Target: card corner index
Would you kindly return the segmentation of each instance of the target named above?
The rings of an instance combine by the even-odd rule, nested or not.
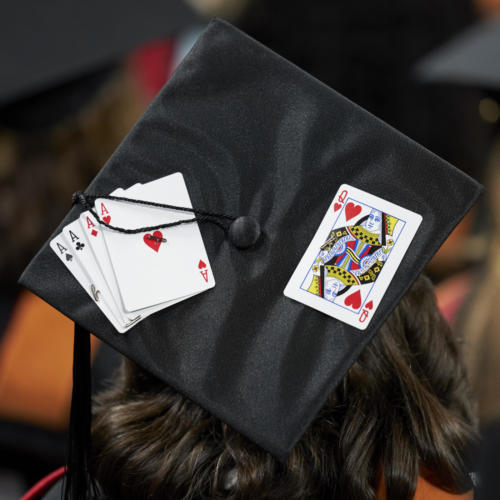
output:
[[[62,232],[60,232],[50,240],[49,245],[49,246],[58,256],[58,251],[59,249],[58,244],[62,244],[61,241],[64,241]]]
[[[371,317],[367,322],[364,323],[356,322],[347,323],[351,326],[357,329],[357,330],[364,331],[367,329],[371,322]]]

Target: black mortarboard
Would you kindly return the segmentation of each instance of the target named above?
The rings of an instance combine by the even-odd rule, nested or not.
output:
[[[71,109],[93,90],[106,75],[109,66],[117,63],[129,51],[147,41],[174,34],[197,19],[193,11],[181,0],[146,0],[140,3],[129,0],[111,0],[103,1],[91,0],[86,2],[55,0],[47,2],[38,2],[31,0],[21,0],[4,4],[0,21],[0,44],[3,48],[0,54],[0,115],[16,115],[14,119],[2,117],[2,121],[18,123],[20,113],[29,118],[30,108],[34,115],[39,110],[42,100],[33,100],[34,96],[43,95],[43,111],[53,116],[55,107],[62,114],[63,107]]]
[[[451,40],[419,61],[416,68],[417,73],[422,80],[430,82],[458,84],[493,90],[500,90],[500,19],[491,19],[475,25]]]
[[[224,21],[213,20],[166,85],[85,192],[100,195],[139,182],[144,183],[178,171],[183,174],[194,207],[218,213],[253,216],[259,223],[263,234],[255,245],[241,251],[215,225],[199,224],[216,282],[215,288],[152,315],[123,335],[118,334],[62,265],[47,243],[37,254],[19,281],[80,325],[283,461],[339,382],[447,236],[480,195],[480,184]],[[284,296],[284,290],[340,185],[348,184],[421,215],[423,221],[367,329],[362,331]],[[56,231],[79,217],[82,207],[74,206]]]

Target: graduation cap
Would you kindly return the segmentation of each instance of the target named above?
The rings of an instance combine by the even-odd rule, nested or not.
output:
[[[60,115],[73,111],[92,94],[108,76],[112,67],[128,52],[141,44],[154,39],[174,34],[197,20],[193,11],[182,0],[146,0],[139,5],[131,0],[108,0],[104,2],[93,0],[86,2],[56,0],[41,3],[28,0],[5,3],[0,20],[0,44],[5,49],[0,52],[0,120],[9,126],[21,127],[29,120],[29,128],[47,123],[52,124]]]
[[[87,209],[92,216],[84,227],[103,232],[113,261],[128,252],[148,250],[156,259],[170,244],[183,246],[176,230],[199,231],[206,253],[196,273],[210,272],[214,282],[195,295],[157,311],[131,325],[122,335],[103,314],[89,291],[83,289],[60,261],[67,254],[47,242],[25,270],[19,281],[76,322],[75,346],[90,332],[278,458],[284,461],[331,393],[457,223],[465,215],[481,192],[481,186],[463,173],[224,21],[213,20],[174,74],[84,193],[75,196],[75,204],[52,236],[56,238]],[[148,183],[176,181],[179,189],[159,190],[169,196],[144,199]],[[166,300],[172,300],[167,281],[154,278],[162,273],[158,259],[158,273],[147,281]],[[149,286],[141,285],[139,296],[121,295],[131,312]],[[83,243],[66,232],[68,246],[74,244],[71,256],[78,256]],[[119,288],[129,278],[115,261]],[[137,259],[127,263],[131,276],[142,263]],[[122,219],[109,214],[110,204],[123,211]],[[192,270],[185,264],[176,266],[187,279]],[[134,199],[158,204],[154,207],[139,205]],[[79,395],[74,392],[73,408],[78,411]],[[186,243],[179,263],[192,248]]]
[[[470,86],[497,91],[500,91],[500,18],[494,18],[475,25],[452,39],[419,61],[416,66],[416,72],[423,81],[438,83],[450,83]]]

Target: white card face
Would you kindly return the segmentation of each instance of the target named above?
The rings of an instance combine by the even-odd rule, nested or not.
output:
[[[112,195],[126,197],[131,198],[134,196],[131,196],[137,188],[138,189],[140,188],[144,185],[141,183],[137,183],[126,189],[119,189],[112,193]],[[117,192],[121,190],[121,193]]]
[[[340,187],[314,237],[284,290],[286,296],[302,303],[361,330],[366,329],[414,237],[422,220],[420,215],[354,187],[345,184]]]
[[[75,257],[84,271],[99,293],[105,297],[105,300],[111,308],[114,315],[124,329],[130,322],[126,313],[122,307],[118,297],[113,296],[110,288],[106,282],[99,266],[90,247],[89,241],[79,220],[76,220],[64,227],[63,234],[65,240],[71,248]]]
[[[90,252],[81,255],[74,247],[74,252],[78,257],[82,259],[82,264],[89,273],[91,278],[108,293],[110,294],[125,328],[129,328],[143,319],[152,312],[147,311],[131,314],[126,311],[123,306],[120,295],[109,259],[100,224],[96,220],[89,210],[80,214],[80,230],[87,237],[85,242],[90,248]],[[72,234],[79,236],[82,234],[73,229]],[[71,239],[71,235],[66,232],[66,239]],[[68,228],[77,227],[69,224]]]
[[[169,185],[173,183],[172,188],[176,189],[176,173],[162,178],[151,181],[145,184],[137,183],[125,190],[121,189],[116,190],[111,194],[115,196],[121,196],[126,198],[147,200],[152,190],[164,191],[169,189]],[[160,303],[160,304],[135,311],[135,313],[139,313],[144,317],[157,311],[173,305],[192,296],[202,292],[204,290],[199,290],[201,291],[168,301]],[[111,261],[106,247],[107,260],[112,268]],[[186,206],[191,205],[188,195],[186,198]]]
[[[103,228],[89,211],[85,211],[80,216],[80,222],[89,242],[94,256],[106,282],[117,302],[123,305],[112,265],[102,232]],[[154,313],[160,310],[175,304],[189,297],[187,296],[135,311],[132,315],[127,315],[130,321],[138,322],[137,316],[141,320]],[[117,189],[110,194],[114,195],[140,199],[141,193],[134,194],[134,190],[143,185],[137,184],[127,190]],[[107,210],[105,203],[101,210],[106,214]]]
[[[126,330],[123,326],[121,322],[117,320],[106,298],[91,280],[81,266],[79,262],[75,257],[74,253],[70,246],[66,241],[62,232],[51,241],[50,246],[55,253],[78,282],[85,290],[91,298],[117,330],[122,333]]]
[[[132,312],[165,302],[174,300],[207,290],[213,287],[215,283],[198,225],[194,222],[157,231],[134,234],[124,234],[101,227],[124,307],[128,311]],[[125,228],[137,228],[193,218],[193,213],[162,209],[103,199],[98,199],[95,203],[95,210],[100,217],[108,219],[112,225]],[[183,177],[180,172],[140,186],[134,186],[129,197],[179,206],[192,207]],[[129,191],[122,193],[125,197],[129,196]]]

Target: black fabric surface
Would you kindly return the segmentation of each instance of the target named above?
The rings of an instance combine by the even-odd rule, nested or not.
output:
[[[218,226],[200,225],[216,281],[215,288],[151,316],[124,335],[118,334],[46,244],[23,273],[20,282],[97,336],[279,458],[285,458],[344,374],[461,217],[468,211],[482,189],[475,181],[223,21],[213,20],[173,76],[88,188],[90,194],[104,193],[180,171],[184,176],[194,207],[237,215],[251,214],[260,221],[264,235],[256,247],[241,251],[232,246]],[[347,183],[421,214],[424,220],[367,330],[362,332],[283,296],[283,291],[341,183]],[[73,207],[56,232],[79,216],[80,208]]]

